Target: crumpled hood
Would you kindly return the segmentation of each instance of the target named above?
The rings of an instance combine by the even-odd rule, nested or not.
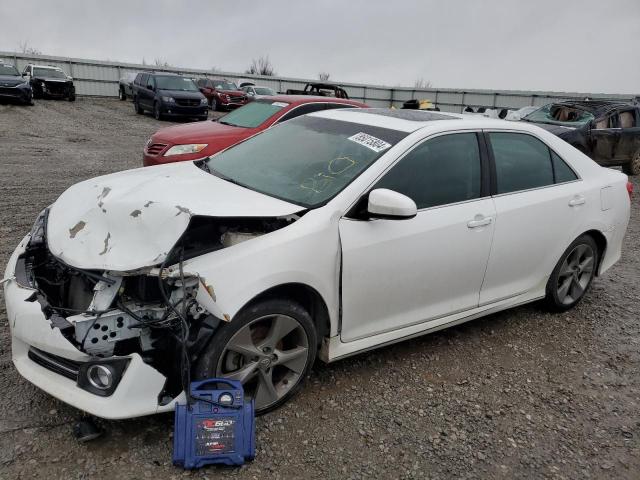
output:
[[[47,239],[50,252],[66,263],[77,268],[122,271],[129,271],[160,264],[183,233],[193,215],[221,217],[272,217],[289,215],[301,211],[302,207],[261,194],[223,180],[200,169],[190,162],[120,172],[82,182],[67,189],[51,207],[47,224]]]
[[[72,80],[61,78],[52,77],[40,76],[34,76],[32,80],[49,82],[60,83],[70,83],[73,81]]]

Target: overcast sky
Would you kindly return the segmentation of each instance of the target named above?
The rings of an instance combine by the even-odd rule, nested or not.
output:
[[[327,71],[335,81],[411,86],[420,76],[436,87],[572,91],[598,93],[640,93],[640,0],[346,0],[279,1],[263,0],[222,1],[52,0],[0,1],[0,51],[15,51],[23,41],[46,54],[140,63],[144,56],[148,63],[159,57],[175,66],[243,72],[254,58],[268,54],[278,75],[316,79],[318,72]]]

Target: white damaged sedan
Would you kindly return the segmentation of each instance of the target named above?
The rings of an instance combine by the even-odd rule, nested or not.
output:
[[[222,377],[242,381],[260,413],[281,405],[297,391],[317,356],[327,363],[358,352],[430,332],[541,298],[555,311],[576,306],[593,281],[619,259],[630,210],[630,191],[625,174],[601,167],[557,137],[533,125],[434,112],[370,109],[325,111],[291,120],[208,159],[117,173],[73,185],[41,215],[11,257],[3,279],[14,363],[21,375],[50,394],[89,413],[106,418],[127,418],[169,410],[182,400],[188,379]]]

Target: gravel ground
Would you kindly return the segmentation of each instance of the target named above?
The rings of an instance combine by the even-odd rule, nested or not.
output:
[[[171,465],[172,415],[163,415],[127,421],[101,422],[107,433],[100,440],[80,445],[70,434],[79,412],[45,394],[21,378],[12,366],[6,314],[0,292],[0,478],[167,478],[192,477],[365,479],[370,478],[599,478],[638,479],[640,475],[640,307],[638,303],[640,235],[639,204],[640,186],[636,178],[634,208],[621,262],[596,282],[583,302],[569,313],[550,315],[533,304],[497,314],[457,327],[329,365],[318,364],[302,393],[282,409],[257,419],[257,459],[243,468],[210,468],[185,474]],[[135,115],[131,104],[108,99],[80,98],[76,103],[39,101],[35,107],[0,106],[0,201],[0,264],[4,265],[10,253],[41,210],[71,184],[94,176],[141,165],[141,148],[150,134],[166,123]]]

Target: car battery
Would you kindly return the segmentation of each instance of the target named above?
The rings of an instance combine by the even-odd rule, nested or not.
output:
[[[173,464],[187,469],[196,469],[210,464],[241,465],[255,457],[255,439],[254,400],[245,400],[241,382],[223,379],[209,379],[190,383],[192,403],[183,405],[177,405],[175,411]]]

